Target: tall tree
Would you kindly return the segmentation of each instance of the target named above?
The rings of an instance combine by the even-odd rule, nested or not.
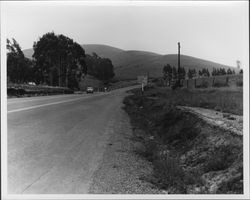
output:
[[[199,76],[201,77],[203,74],[201,70],[199,70],[198,73]]]
[[[86,65],[88,66],[88,70],[87,72],[88,74],[93,76],[100,80],[104,81],[102,82],[107,82],[114,77],[114,68],[112,63],[110,59],[106,58],[102,58],[95,53],[93,53],[92,56],[88,55],[87,54],[86,61]]]
[[[73,89],[78,87],[78,83],[82,75],[87,72],[85,61],[85,52],[80,45],[75,42],[71,39],[63,35],[55,35],[53,31],[45,34],[36,42],[35,42],[33,46],[34,50],[33,58],[35,59],[35,64],[38,74],[40,74],[41,81],[51,85],[62,86],[68,86]]]
[[[175,83],[177,80],[177,76],[178,76],[176,67],[174,66],[173,65],[172,72],[172,79]]]
[[[227,74],[229,74],[229,75],[234,73],[232,71],[229,67],[227,70]]]
[[[196,77],[197,75],[196,70],[194,69],[189,69],[188,72],[188,78],[191,79]]]
[[[7,41],[7,72],[8,80],[15,83],[24,83],[30,81],[32,81],[33,77],[32,76],[33,64],[31,60],[25,57],[22,51],[20,46],[17,41],[13,38],[12,39],[12,43],[8,38]]]
[[[180,67],[179,72],[179,78],[180,80],[184,80],[186,75],[186,72],[184,67]]]
[[[163,69],[163,77],[167,82],[168,86],[170,86],[172,78],[172,67],[168,64],[164,66]]]

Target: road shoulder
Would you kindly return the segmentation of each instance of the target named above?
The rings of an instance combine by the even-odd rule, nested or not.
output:
[[[94,174],[92,183],[89,189],[89,193],[100,194],[158,194],[162,192],[150,183],[145,181],[145,177],[149,176],[152,172],[152,164],[135,153],[140,143],[136,142],[133,138],[132,131],[128,115],[120,108],[121,112],[115,112],[118,114],[113,119],[112,127],[109,127],[111,134],[104,154],[103,159],[98,169]]]

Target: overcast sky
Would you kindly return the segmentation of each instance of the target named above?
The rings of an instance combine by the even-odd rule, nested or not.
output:
[[[181,42],[181,53],[187,55],[209,60],[233,66],[236,66],[236,60],[240,60],[244,66],[247,62],[248,50],[248,5],[247,1],[237,2],[204,2],[200,1],[197,3],[192,2],[186,3],[181,2],[175,3],[171,2],[163,5],[151,4],[142,4],[124,3],[111,6],[105,5],[96,5],[79,2],[70,2],[64,3],[56,2],[5,2],[2,8],[5,14],[6,30],[7,37],[16,39],[23,49],[32,48],[33,42],[47,32],[53,31],[57,34],[63,34],[73,39],[80,44],[104,44],[127,50],[140,50],[149,51],[162,54],[170,54],[177,53],[177,42]]]

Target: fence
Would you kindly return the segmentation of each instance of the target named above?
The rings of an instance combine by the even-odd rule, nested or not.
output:
[[[191,89],[197,88],[201,88],[220,87],[239,87],[243,86],[243,78],[242,74],[239,74],[235,75],[228,75],[220,76],[204,77],[192,79],[187,79],[182,81],[183,87]]]

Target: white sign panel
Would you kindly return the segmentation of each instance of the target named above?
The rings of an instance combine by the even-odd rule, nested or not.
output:
[[[137,80],[139,84],[143,84],[144,86],[147,85],[148,81],[148,77],[146,76],[139,76],[138,75]]]

